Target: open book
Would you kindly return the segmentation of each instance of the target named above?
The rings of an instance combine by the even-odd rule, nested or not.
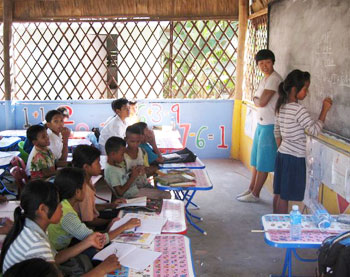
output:
[[[119,208],[130,207],[136,207],[134,206],[142,207],[146,207],[147,203],[147,197],[145,196],[141,197],[140,197],[129,199],[126,200],[126,203],[121,204],[117,207]]]
[[[142,249],[134,245],[113,242],[108,246],[96,254],[92,259],[97,260],[103,261],[112,254],[115,254],[118,258],[120,264],[126,267],[134,269],[138,271],[142,271],[155,261],[162,253],[150,250]]]
[[[154,215],[154,216],[139,214],[131,213],[127,213],[124,217],[119,220],[114,222],[110,230],[114,230],[124,224],[132,218],[136,218],[140,219],[141,223],[141,226],[127,230],[127,232],[143,233],[160,234],[161,234],[161,231],[167,220],[167,219],[160,216]]]
[[[196,185],[195,178],[195,177],[187,173],[170,173],[172,174],[168,174],[161,176],[159,176],[155,177],[156,182],[157,182],[164,186],[179,187],[187,187],[194,186]]]

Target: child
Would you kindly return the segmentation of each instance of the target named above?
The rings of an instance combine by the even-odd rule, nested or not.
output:
[[[58,224],[50,224],[48,228],[48,233],[50,241],[57,251],[67,248],[70,244],[73,238],[75,238],[79,241],[83,240],[94,232],[83,223],[82,223],[74,208],[78,203],[82,202],[85,196],[86,186],[84,182],[84,170],[77,168],[65,168],[60,170],[55,179],[55,184],[58,188],[63,212],[61,219]],[[118,235],[124,231],[140,225],[140,219],[133,218],[123,225],[114,230],[104,234],[104,244],[107,244]],[[97,251],[90,251],[91,255],[88,255],[91,259],[96,252]]]
[[[278,148],[275,166],[274,183],[274,190],[273,211],[276,213],[288,213],[288,201],[302,201],[304,197],[306,178],[306,167],[305,163],[306,141],[305,131],[309,132],[312,136],[317,136],[323,127],[326,116],[332,104],[332,100],[328,97],[323,100],[323,104],[321,112],[317,121],[312,120],[308,112],[305,107],[298,103],[299,100],[303,100],[307,95],[310,82],[310,73],[298,70],[291,71],[284,81],[279,86],[278,92],[279,96],[276,106],[276,120],[274,132]]]
[[[105,144],[108,138],[112,136],[115,136],[123,138],[125,137],[125,133],[127,126],[126,119],[129,115],[129,103],[127,99],[121,98],[120,99],[114,100],[111,105],[113,110],[116,114],[114,117],[107,122],[106,123],[104,127],[101,131],[99,139],[100,151],[101,149],[102,154],[106,154],[104,152]]]
[[[153,199],[157,199],[170,198],[169,192],[160,191],[152,187],[150,188],[138,188],[135,182],[140,175],[144,175],[144,171],[143,166],[136,166],[132,168],[129,176],[128,176],[125,165],[124,160],[124,154],[126,150],[126,142],[122,139],[118,137],[112,137],[107,140],[106,145],[106,152],[108,156],[107,163],[104,172],[105,179],[115,190],[118,195],[125,198],[131,198],[135,197],[146,196]]]
[[[64,122],[69,119],[69,113],[68,109],[64,106],[60,106],[58,109],[57,107],[57,111],[62,112],[60,113],[64,116],[63,117]]]
[[[134,125],[140,128],[142,133],[141,142],[140,147],[146,151],[148,157],[148,161],[150,165],[157,165],[164,162],[164,160],[161,153],[156,144],[154,133],[153,131],[148,128],[146,123],[144,122],[139,122],[135,124]]]
[[[79,168],[84,169],[85,173],[85,177],[86,189],[85,198],[78,204],[77,209],[80,216],[83,222],[85,222],[90,226],[104,226],[109,224],[111,218],[117,216],[117,214],[109,212],[104,213],[104,209],[114,209],[124,200],[117,200],[111,203],[101,204],[95,204],[95,195],[96,191],[94,186],[91,181],[91,176],[97,176],[101,174],[100,155],[100,151],[96,148],[92,146],[84,145],[80,145],[76,147],[73,153],[73,166]]]
[[[60,111],[56,110],[52,110],[47,113],[45,117],[46,121],[46,125],[48,129],[47,131],[50,141],[50,148],[54,155],[55,159],[59,161],[58,166],[65,166],[68,154],[68,138],[70,134],[70,130],[66,127],[64,127],[64,116]]]
[[[254,96],[253,100],[257,110],[257,120],[258,124],[255,132],[251,154],[251,158],[250,162],[252,167],[252,175],[249,188],[245,191],[236,197],[238,201],[245,202],[260,202],[260,192],[268,176],[268,172],[273,172],[277,148],[273,132],[275,120],[275,107],[278,96],[278,86],[282,80],[281,76],[275,71],[273,66],[275,61],[275,57],[273,52],[267,49],[262,49],[256,54],[255,59],[257,65],[264,76]]]
[[[30,175],[32,179],[41,178],[47,178],[52,176],[56,174],[55,163],[55,159],[52,151],[47,147],[51,144],[45,127],[41,125],[33,125],[27,129],[27,138],[33,143],[34,147],[29,155],[27,163],[26,171],[27,175]]]
[[[153,188],[153,186],[148,182],[147,177],[152,175],[159,169],[155,166],[149,166],[148,160],[147,153],[139,147],[141,140],[142,135],[141,131],[139,127],[134,125],[132,125],[127,128],[126,133],[126,139],[127,147],[124,154],[124,158],[126,170],[126,172],[131,172],[132,169],[137,166],[141,166],[145,172],[136,178],[135,182],[138,188]],[[170,193],[162,191],[158,191],[159,194],[157,198],[161,198],[170,199],[171,197]]]
[[[0,269],[5,275],[7,270],[14,265],[25,260],[33,258],[41,258],[48,262],[55,263],[59,265],[80,254],[81,252],[90,247],[102,248],[103,244],[100,239],[101,235],[97,233],[92,234],[85,240],[74,246],[58,252],[52,249],[49,242],[46,231],[49,224],[55,224],[59,222],[62,214],[62,208],[59,203],[57,190],[55,186],[47,182],[40,180],[36,180],[28,183],[25,187],[21,195],[20,206],[15,209],[14,214],[15,221],[14,226],[6,238],[1,249],[0,262]],[[115,255],[111,255],[102,263],[98,266],[82,276],[103,276],[107,273],[120,267],[119,263]]]

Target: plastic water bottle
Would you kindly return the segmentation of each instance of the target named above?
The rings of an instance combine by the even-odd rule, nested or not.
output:
[[[299,213],[299,208],[297,205],[293,205],[292,210],[290,213],[290,236],[291,240],[300,240],[301,238],[302,224],[302,216],[300,212]]]
[[[313,215],[313,219],[317,227],[322,231],[330,227],[331,226],[331,222],[332,220],[330,215],[321,203],[316,202],[312,202],[310,205],[310,209],[311,209]]]

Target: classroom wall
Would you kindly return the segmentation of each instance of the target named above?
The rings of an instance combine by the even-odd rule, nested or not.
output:
[[[197,154],[201,158],[229,158],[230,154],[232,125],[233,100],[140,100],[138,103],[139,115],[141,120],[146,122],[150,125],[174,125],[180,131],[182,138],[182,143]],[[73,130],[89,130],[93,127],[103,128],[105,120],[114,114],[110,106],[111,100],[87,100],[85,101],[22,101],[12,102],[14,113],[15,122],[9,129],[22,129],[26,128],[30,125],[36,124],[42,121],[47,111],[58,108],[60,106],[67,106],[71,116],[66,125]],[[0,101],[0,115],[4,115],[4,104]],[[0,125],[0,130],[7,128],[2,119]]]

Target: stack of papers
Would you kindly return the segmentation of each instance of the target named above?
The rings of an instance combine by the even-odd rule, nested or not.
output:
[[[165,154],[161,156],[166,160],[175,160],[180,158],[182,157],[178,154],[176,153],[173,153],[169,154]]]
[[[162,176],[158,176],[154,179],[162,185],[166,186],[177,187],[187,187],[194,186],[196,185],[195,178],[195,177],[189,174],[192,174],[187,172],[185,173],[175,173],[167,174]]]
[[[150,246],[151,244],[154,240],[156,235],[155,234],[145,233],[124,233],[119,235],[112,241],[116,242],[123,243],[140,245],[145,246]]]
[[[152,215],[147,215],[131,213],[128,213],[122,218],[114,223],[110,229],[110,230],[114,230],[118,228],[122,225],[124,224],[132,218],[137,218],[141,220],[141,226],[127,230],[126,232],[145,233],[156,234],[161,234],[161,231],[167,220],[167,219],[160,216]]]
[[[134,245],[129,244],[117,243],[115,242],[110,245],[99,252],[93,257],[93,259],[102,261],[112,254],[116,255],[121,265],[127,267],[134,269],[138,271],[142,271],[154,262],[162,253],[150,250],[142,249]]]
[[[126,203],[121,204],[117,207],[120,208],[135,206],[142,207],[146,207],[147,203],[147,197],[145,196],[143,197],[141,197],[129,199],[126,200]]]

